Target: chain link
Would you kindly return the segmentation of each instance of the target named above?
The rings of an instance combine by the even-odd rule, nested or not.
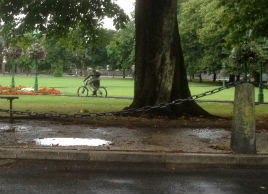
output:
[[[46,113],[41,113],[26,111],[18,111],[12,110],[13,115],[14,114],[21,115],[32,117],[43,118],[83,118],[90,117],[111,116],[120,116],[129,115],[137,113],[146,113],[151,111],[164,109],[170,106],[173,106],[182,104],[186,102],[191,102],[203,97],[215,94],[229,88],[234,87],[240,84],[244,83],[245,82],[241,80],[236,82],[228,83],[225,87],[221,87],[211,90],[207,91],[203,93],[191,96],[184,99],[176,99],[169,103],[163,103],[158,105],[150,106],[146,106],[139,108],[134,108],[113,112],[93,113],[80,113],[66,114],[58,113],[60,114]],[[10,110],[2,109],[0,109],[0,112],[6,113],[10,113]]]

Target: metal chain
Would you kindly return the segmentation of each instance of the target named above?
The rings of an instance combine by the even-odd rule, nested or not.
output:
[[[32,117],[45,118],[80,118],[106,116],[120,116],[129,115],[137,113],[145,113],[156,110],[164,109],[170,106],[179,105],[186,102],[191,102],[203,97],[215,94],[229,88],[234,87],[243,83],[245,82],[242,79],[241,81],[233,82],[228,84],[227,83],[225,87],[220,87],[200,94],[191,96],[184,99],[176,99],[169,103],[163,103],[158,105],[152,106],[146,106],[139,108],[135,108],[129,109],[113,112],[93,113],[82,113],[64,114],[58,113],[60,114],[48,113],[42,113],[26,111],[17,111],[13,110],[12,113],[14,114]],[[2,109],[0,109],[0,112],[9,113],[10,113],[10,110]]]
[[[242,79],[241,81],[233,82],[228,84],[224,87],[220,87],[197,95],[194,95],[184,99],[177,99],[169,103],[161,104],[154,106],[147,106],[135,109],[129,109],[121,111],[116,112],[117,115],[124,115],[136,113],[153,111],[154,110],[167,108],[167,107],[175,105],[179,105],[186,102],[194,101],[202,97],[212,95],[222,91],[229,88],[234,87],[243,83],[245,82]]]

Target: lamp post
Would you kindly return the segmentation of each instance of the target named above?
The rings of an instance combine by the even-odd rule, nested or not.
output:
[[[34,92],[37,93],[38,93],[38,67],[37,58],[34,59],[35,63],[35,77]],[[33,33],[33,36],[36,37],[39,33],[36,29]]]
[[[11,76],[12,74],[11,81],[11,88],[14,89],[15,87],[15,63],[14,65],[15,60],[19,59],[21,56],[22,52],[22,48],[19,46],[14,46],[10,45],[4,52],[4,55],[6,55],[8,59],[12,62],[11,71]]]
[[[35,78],[34,91],[36,94],[38,91],[38,66],[37,59],[35,59]]]
[[[15,73],[15,66],[13,61],[12,60],[12,65],[11,72],[12,76],[11,83],[11,88],[14,89],[15,87],[15,77],[14,79]]]

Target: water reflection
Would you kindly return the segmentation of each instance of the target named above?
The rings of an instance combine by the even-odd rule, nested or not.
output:
[[[27,132],[33,129],[33,126],[25,125],[9,124],[0,124],[0,132]],[[42,127],[38,127],[38,130],[42,130],[46,129],[47,131],[51,131],[51,129],[46,128]]]
[[[110,145],[111,143],[112,142],[100,139],[81,138],[44,138],[42,139],[36,139],[34,140],[37,145],[52,146],[89,146],[97,146]]]
[[[227,130],[211,129],[195,129],[190,132],[191,134],[196,136],[200,138],[206,138],[215,139],[223,137],[230,134],[229,133]]]
[[[16,128],[16,126],[12,124],[0,124],[0,132],[15,132]]]

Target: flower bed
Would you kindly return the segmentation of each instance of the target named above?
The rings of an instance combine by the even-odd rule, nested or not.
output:
[[[9,86],[1,86],[0,84],[0,94],[5,95],[45,95],[52,94],[56,95],[60,94],[60,91],[53,88],[44,87],[40,87],[37,93],[35,93],[33,88],[22,86],[21,85],[17,86],[13,89]]]

